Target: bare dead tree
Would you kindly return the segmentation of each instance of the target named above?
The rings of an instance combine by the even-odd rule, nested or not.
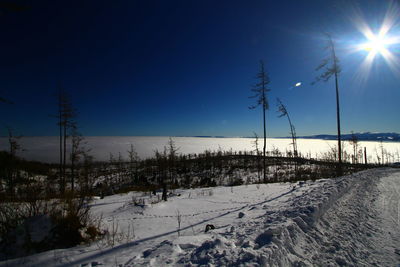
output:
[[[177,148],[174,140],[170,137],[168,143],[168,165],[170,180],[172,182],[175,184],[177,183],[175,176],[175,168],[177,157],[177,153],[179,149],[180,148]]]
[[[63,191],[62,187],[63,183],[63,145],[62,147],[63,141],[63,133],[62,128],[63,130],[62,117],[62,108],[63,96],[63,92],[61,88],[59,88],[59,91],[57,96],[58,100],[58,111],[56,116],[55,116],[58,120],[57,124],[59,128],[59,173],[60,187],[60,191]]]
[[[7,176],[7,183],[8,191],[10,195],[14,195],[14,193],[15,183],[18,178],[18,173],[16,163],[16,159],[17,161],[16,155],[18,150],[21,150],[21,147],[19,143],[19,138],[20,140],[21,136],[15,136],[11,127],[7,127],[8,135],[9,150],[10,158],[9,166],[7,166],[8,171]]]
[[[336,97],[337,132],[338,140],[338,163],[339,161],[338,170],[338,174],[341,175],[342,173],[342,152],[341,139],[340,116],[340,109],[338,77],[341,71],[338,58],[336,55],[335,44],[330,34],[326,34],[327,40],[327,46],[324,48],[329,51],[329,56],[323,59],[320,65],[316,68],[316,72],[317,71],[323,70],[322,74],[316,77],[316,80],[311,84],[314,84],[319,81],[328,82],[333,75],[335,79]]]
[[[9,152],[11,156],[16,157],[16,155],[17,151],[21,149],[21,147],[18,141],[22,136],[15,136],[11,127],[7,127],[8,135],[9,148]]]
[[[264,141],[263,148],[263,178],[266,183],[266,112],[269,108],[268,97],[267,99],[267,94],[270,90],[268,87],[270,80],[268,75],[264,67],[264,63],[261,59],[260,64],[260,69],[256,77],[258,81],[251,90],[255,94],[249,98],[256,98],[256,104],[248,108],[253,109],[261,105],[263,117],[262,123],[263,121],[263,137]]]
[[[93,171],[94,169],[93,160],[94,162],[94,157],[90,155],[89,154],[89,150],[87,150],[82,154],[83,160],[83,164],[82,168],[83,174],[82,172],[82,177],[79,177],[80,187],[81,192],[83,190],[84,194],[89,195],[92,193],[93,186],[95,182],[95,179]],[[101,192],[101,193],[103,197],[104,193],[105,188],[103,187]],[[104,187],[104,182],[103,185]]]
[[[130,177],[132,182],[137,182],[138,178],[138,165],[139,157],[133,145],[134,144],[130,144],[130,149],[126,152],[128,152],[129,164],[129,169]]]
[[[71,168],[71,180],[70,178],[71,186],[71,192],[74,193],[76,176],[75,169],[76,171],[76,166],[80,160],[88,150],[85,149],[83,145],[84,145],[84,138],[79,132],[76,123],[75,123],[71,125],[71,150],[70,154]]]
[[[167,195],[167,170],[168,166],[167,149],[168,148],[164,147],[164,152],[160,153],[156,148],[155,152],[154,150],[157,169],[157,181],[159,185],[161,185],[163,191],[162,194],[162,199],[163,201],[167,201],[168,196]]]
[[[354,164],[358,163],[358,154],[359,156],[358,149],[358,138],[352,131],[350,142],[353,147],[353,162]]]
[[[292,138],[293,152],[293,156],[296,157],[297,157],[297,140],[295,128],[291,121],[289,114],[286,107],[279,98],[277,98],[278,106],[278,112],[280,112],[280,115],[277,117],[281,117],[286,116],[288,120],[290,128]]]
[[[383,145],[383,141],[381,139],[379,147],[381,151],[380,151],[381,153],[382,165],[385,164],[385,150]]]
[[[56,117],[58,121],[57,125],[59,126],[59,144],[60,158],[59,162],[60,182],[60,191],[63,195],[65,191],[66,181],[66,168],[67,150],[67,146],[68,130],[72,127],[74,123],[73,119],[75,118],[76,114],[75,110],[72,106],[71,102],[70,97],[63,88],[60,87],[58,94],[58,113]]]

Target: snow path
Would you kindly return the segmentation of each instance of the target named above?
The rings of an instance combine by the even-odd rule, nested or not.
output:
[[[311,191],[308,197],[302,195],[291,199],[292,207],[277,211],[267,211],[266,215],[274,218],[243,223],[238,230],[226,240],[216,238],[214,242],[210,242],[209,247],[203,251],[199,249],[182,259],[177,263],[196,264],[234,265],[275,266],[361,266],[393,266],[400,263],[400,231],[399,223],[400,175],[399,171],[387,169],[362,172],[351,176],[329,181],[321,186]],[[234,248],[229,250],[229,239],[236,242],[230,246]],[[280,220],[281,214],[285,219]]]
[[[399,172],[386,171],[376,171],[371,173],[365,172],[363,176],[353,180],[348,192],[341,197],[321,218],[313,229],[306,234],[306,239],[294,248],[300,253],[307,263],[326,266],[349,265],[393,266],[400,262],[400,244],[399,221],[400,177]]]
[[[177,191],[181,195],[172,198],[168,201],[140,208],[132,204],[132,193],[112,196],[94,202],[92,209],[95,215],[103,214],[103,224],[109,227],[114,223],[119,223],[120,232],[126,234],[130,226],[135,227],[135,238],[131,240],[122,239],[113,246],[102,246],[98,243],[66,249],[51,251],[5,262],[0,262],[0,266],[104,266],[363,266],[397,266],[400,262],[400,169],[385,168],[370,170],[335,179],[324,179],[293,184],[289,183],[216,188],[183,190]],[[178,209],[182,217],[180,237],[177,230],[177,213]],[[204,234],[205,224],[213,224],[217,229]]]

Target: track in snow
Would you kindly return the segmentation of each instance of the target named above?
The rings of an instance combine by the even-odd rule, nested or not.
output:
[[[399,250],[400,246],[400,238],[398,218],[399,214],[399,204],[400,172],[386,171],[364,172],[363,177],[356,177],[346,193],[332,205],[320,219],[314,228],[306,234],[306,242],[301,244],[303,248],[296,248],[301,250],[306,263],[328,266],[338,265],[343,266],[349,265],[358,266],[362,265],[393,266],[400,262]]]
[[[388,168],[371,170],[328,181],[303,195],[293,197],[289,200],[290,205],[279,206],[284,210],[267,210],[264,217],[253,221],[243,223],[233,234],[224,234],[225,239],[217,236],[214,240],[208,242],[208,246],[200,247],[180,260],[178,263],[199,265],[206,264],[247,266],[245,265],[262,266],[397,266],[400,262],[400,230],[399,226],[400,178],[400,171]],[[229,243],[233,238],[234,244]]]

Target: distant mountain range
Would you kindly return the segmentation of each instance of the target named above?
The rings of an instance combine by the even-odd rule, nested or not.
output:
[[[398,133],[380,133],[368,132],[365,132],[361,133],[354,133],[354,134],[360,142],[361,141],[395,141],[399,142],[400,140],[400,134]],[[333,140],[337,140],[337,135],[321,134],[317,135],[305,136],[299,136],[296,138],[308,139],[312,139]],[[221,136],[192,136],[190,137],[209,138],[231,138],[233,137]],[[351,140],[353,134],[341,134],[342,140]],[[236,137],[239,138],[254,138],[254,136],[249,136],[247,137]],[[292,138],[288,136],[286,137],[272,137],[275,138]]]
[[[400,141],[400,134],[398,133],[377,133],[365,132],[363,133],[354,133],[354,134],[357,138],[360,141]],[[322,134],[318,135],[306,136],[298,136],[298,138],[309,139],[314,139],[333,140],[337,140],[337,135],[333,135]],[[351,140],[352,138],[352,134],[341,134],[342,140]],[[289,138],[291,137],[286,137]]]

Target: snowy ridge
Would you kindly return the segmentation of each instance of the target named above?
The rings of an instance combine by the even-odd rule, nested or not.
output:
[[[177,262],[185,264],[203,265],[270,266],[297,266],[321,264],[326,265],[340,265],[366,263],[382,264],[385,260],[384,258],[368,257],[374,255],[367,250],[380,248],[360,248],[366,246],[365,233],[370,236],[373,224],[364,219],[366,230],[354,223],[361,218],[368,219],[369,214],[374,214],[376,210],[368,210],[371,206],[362,207],[367,201],[376,199],[376,192],[371,195],[372,199],[363,199],[368,192],[373,192],[380,177],[388,171],[375,171],[372,175],[367,171],[334,180],[321,181],[322,186],[314,188],[307,193],[308,197],[301,195],[295,197],[291,200],[292,205],[282,211],[267,211],[264,220],[246,222],[230,232],[214,235],[212,239],[205,242],[191,253]],[[342,201],[343,196],[348,199],[351,195],[351,201],[357,200],[358,212],[352,213],[350,208],[340,217],[325,219],[325,214],[329,213],[331,207]],[[329,223],[341,223],[336,220],[346,218],[348,221],[342,225],[339,237],[333,237],[334,243],[329,245],[329,240],[321,242],[327,234],[322,232],[330,232]],[[357,192],[360,196],[348,193],[357,186],[361,185]],[[354,246],[366,253],[356,254]],[[387,262],[389,266],[396,259],[392,259]],[[340,252],[340,246],[347,247],[346,249]],[[376,226],[373,231],[380,232]],[[342,240],[351,237],[346,242]],[[319,256],[318,251],[324,251]],[[348,229],[346,223],[351,225]]]
[[[247,265],[252,264],[256,265],[282,266],[286,266],[298,263],[302,261],[302,257],[295,252],[295,247],[299,244],[301,235],[307,235],[307,233],[318,221],[321,216],[342,196],[346,193],[354,180],[349,177],[343,177],[336,180],[323,180],[319,181],[322,185],[313,188],[306,193],[307,197],[303,194],[296,196],[290,200],[290,206],[283,210],[279,210],[267,211],[263,219],[255,221],[248,221],[231,230],[230,232],[214,235],[212,240],[208,240],[190,254],[178,261],[179,263],[200,265],[205,264],[226,265]],[[296,192],[295,187],[290,193]],[[274,207],[263,206],[269,209]]]

